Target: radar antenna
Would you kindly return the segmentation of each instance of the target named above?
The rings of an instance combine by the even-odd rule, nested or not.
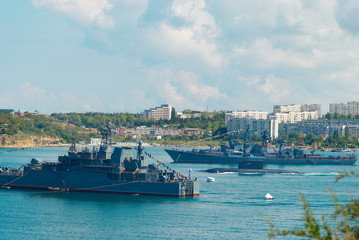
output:
[[[112,144],[112,136],[111,138],[112,132],[112,128],[110,122],[108,121],[106,126],[104,127],[103,128],[101,133],[102,135],[101,146],[104,147],[111,146]]]
[[[142,157],[142,153],[144,148],[142,147],[142,143],[141,139],[138,143],[137,154],[137,159],[141,159]]]
[[[243,146],[243,152],[245,156],[249,155],[250,151],[250,149],[249,149],[251,144],[249,139],[250,135],[249,130],[250,130],[250,126],[248,125],[246,130],[245,131]]]
[[[262,136],[262,146],[267,147],[268,139],[269,139],[268,132],[267,130],[264,130]]]
[[[111,136],[112,132],[112,128],[110,124],[110,122],[108,122],[106,126],[103,129],[101,133],[102,134],[102,138],[100,147],[99,152],[99,158],[102,159],[107,159],[111,158],[112,148],[112,140]]]

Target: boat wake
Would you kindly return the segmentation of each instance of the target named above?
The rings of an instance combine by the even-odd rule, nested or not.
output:
[[[337,172],[332,172],[330,173],[305,173],[302,175],[309,176],[336,176],[340,174]]]
[[[243,172],[245,173],[240,172],[237,174],[246,175],[263,175],[263,173],[252,173],[246,172],[248,173]]]
[[[230,174],[234,174],[237,172],[220,172],[216,174],[225,175]]]

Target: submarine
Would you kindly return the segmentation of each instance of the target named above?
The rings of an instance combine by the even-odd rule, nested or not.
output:
[[[288,170],[268,169],[264,169],[263,166],[263,160],[261,160],[250,158],[245,158],[247,159],[243,159],[239,160],[238,164],[238,168],[214,168],[206,170],[206,172],[213,173],[233,172],[241,174],[303,174],[303,173],[295,171]]]

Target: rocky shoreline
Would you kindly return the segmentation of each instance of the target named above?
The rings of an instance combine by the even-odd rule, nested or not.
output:
[[[13,135],[15,136],[4,135],[0,135],[0,148],[23,148],[38,147],[47,146],[62,145],[59,138],[55,138],[44,136],[21,136]]]

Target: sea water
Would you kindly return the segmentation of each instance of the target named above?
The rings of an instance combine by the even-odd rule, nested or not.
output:
[[[348,202],[351,195],[358,198],[358,177],[347,177],[336,183],[335,178],[338,172],[343,172],[343,166],[317,165],[265,165],[265,168],[299,171],[305,173],[300,175],[290,174],[239,174],[235,173],[213,174],[205,172],[206,169],[218,167],[237,167],[234,165],[173,163],[163,148],[150,147],[145,150],[156,158],[187,177],[191,168],[191,177],[197,177],[200,182],[200,196],[183,198],[151,196],[64,192],[53,192],[29,190],[0,189],[0,239],[165,239],[268,239],[267,235],[269,227],[264,217],[268,217],[279,229],[299,227],[303,227],[303,208],[297,194],[303,193],[315,213],[319,222],[322,215],[329,219],[334,210],[332,198],[328,187],[332,188],[341,202]],[[28,162],[34,157],[47,161],[57,161],[57,157],[66,153],[67,147],[47,147],[14,151],[0,154],[0,166],[20,167]],[[348,171],[359,172],[358,165],[344,167]],[[268,192],[275,198],[269,202],[264,197]],[[207,177],[215,177],[215,182],[206,182]]]

